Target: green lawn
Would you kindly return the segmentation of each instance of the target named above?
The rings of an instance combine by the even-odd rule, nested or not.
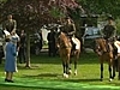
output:
[[[11,84],[7,83],[4,82],[4,75],[5,77],[4,70],[4,61],[2,65],[0,65],[0,90],[8,90],[9,87],[9,90],[54,90],[74,90],[72,89],[79,90],[104,90],[116,90],[120,89],[119,84],[120,86],[120,81],[118,81],[117,76],[116,76],[114,81],[110,82],[109,83],[108,76],[108,67],[106,63],[104,66],[104,79],[102,83],[99,79],[100,77],[100,70],[98,57],[93,53],[83,53],[85,54],[81,54],[78,64],[78,74],[79,75],[75,76],[73,74],[68,78],[66,79],[62,77],[62,68],[61,61],[59,57],[60,56],[52,57],[48,57],[48,55],[46,54],[41,54],[38,56],[31,55],[31,69],[23,67],[26,65],[22,64],[19,64],[18,62],[18,72],[14,74],[14,79],[15,83]]]

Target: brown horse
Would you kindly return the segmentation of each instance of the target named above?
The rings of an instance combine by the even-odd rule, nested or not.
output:
[[[118,80],[120,80],[120,54],[117,54],[117,58],[118,57],[116,61],[117,61],[117,65],[118,75]]]
[[[120,81],[120,54],[119,50],[120,46],[120,38],[118,37],[116,37],[116,42],[115,40],[114,45],[116,49],[115,57],[115,61],[116,61],[114,65],[115,65],[118,72],[118,78]]]
[[[74,55],[72,55],[76,57],[76,59],[74,61],[74,73],[76,76],[77,72],[77,62],[79,58],[80,51],[81,51],[79,46],[79,49],[76,49],[72,51],[72,44],[70,40],[70,38],[68,38],[64,32],[60,32],[59,38],[57,40],[57,46],[59,49],[59,53],[62,60],[63,70],[63,76],[67,78],[68,76],[71,72],[71,66],[70,68],[71,60],[71,53],[73,52]],[[80,45],[80,42],[77,38],[77,40]]]
[[[103,71],[104,67],[103,69],[103,64],[106,60],[108,62],[108,66],[110,67],[108,67],[109,73],[109,80],[112,81],[112,80],[115,76],[115,68],[114,64],[115,66],[114,61],[115,63],[114,58],[114,51],[113,53],[114,50],[111,44],[107,42],[104,38],[99,38],[95,40],[96,42],[96,46],[95,51],[98,55],[100,59],[101,71],[101,75],[100,79],[102,82],[103,78]]]

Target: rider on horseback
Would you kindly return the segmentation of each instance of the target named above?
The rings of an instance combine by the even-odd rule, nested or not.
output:
[[[107,41],[108,45],[108,50],[109,48],[109,46],[112,45],[112,47],[115,40],[116,34],[116,28],[113,21],[115,20],[111,17],[108,17],[108,24],[106,25],[105,26],[102,33],[103,33],[103,36],[106,41]]]
[[[104,37],[107,43],[108,43],[107,47],[108,45],[108,49],[109,51],[111,45],[113,49],[113,51],[114,61],[113,59],[114,63],[113,65],[116,69],[117,72],[119,69],[118,64],[119,66],[118,62],[119,64],[118,60],[120,51],[120,41],[117,40],[116,35],[116,28],[114,23],[114,19],[111,17],[109,17],[108,20],[108,24],[104,27],[103,32],[103,33],[105,37]]]
[[[114,41],[116,34],[116,28],[113,21],[115,20],[111,17],[109,17],[108,20],[108,24],[106,25],[105,26],[103,30],[103,35],[105,39],[109,42],[110,41]]]
[[[79,49],[78,42],[76,41],[75,32],[76,34],[76,29],[75,25],[70,17],[67,17],[63,20],[65,20],[65,22],[63,26],[63,28],[61,28],[62,31],[66,33],[66,34],[70,39],[73,45],[75,45],[75,49]]]
[[[76,33],[76,29],[75,25],[70,17],[66,17],[65,19],[65,23],[62,24],[64,24],[64,28],[63,26],[62,31],[66,33],[66,35],[71,37]]]
[[[14,20],[12,14],[10,14],[7,16],[7,20],[4,22],[3,23],[3,30],[6,30],[11,34],[15,32],[16,32],[17,27],[17,23],[15,19]]]

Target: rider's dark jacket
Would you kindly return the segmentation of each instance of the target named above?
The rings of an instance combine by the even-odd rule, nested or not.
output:
[[[116,29],[114,25],[108,24],[104,27],[102,34],[103,33],[105,39],[114,39],[116,35]]]
[[[74,24],[68,24],[64,25],[64,27],[62,29],[62,31],[66,33],[68,36],[72,36],[76,33],[76,29]]]

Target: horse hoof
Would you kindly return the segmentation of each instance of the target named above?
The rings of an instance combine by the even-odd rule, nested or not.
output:
[[[111,83],[113,79],[111,78],[109,80]]]
[[[71,75],[72,74],[72,70],[68,70],[70,71],[67,73]]]
[[[116,78],[114,77],[113,75],[112,79]]]
[[[118,77],[118,80],[120,80],[120,77]]]
[[[103,81],[102,77],[100,80],[101,81]]]
[[[69,77],[68,74],[64,73],[63,76],[63,77],[68,78]]]
[[[74,75],[77,75],[77,69],[74,73]]]

